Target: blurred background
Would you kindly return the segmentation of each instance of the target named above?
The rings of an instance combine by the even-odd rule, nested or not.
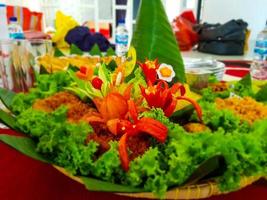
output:
[[[101,27],[103,29],[107,27],[111,31],[110,36],[113,37],[117,21],[121,18],[125,17],[127,18],[126,22],[130,37],[134,28],[138,7],[141,0],[74,0],[76,1],[68,0],[61,1],[59,0],[2,0],[1,2],[9,5],[26,7],[33,11],[39,12],[43,13],[43,19],[42,24],[44,32],[48,28],[54,27],[55,14],[57,10],[60,10],[66,14],[70,15],[80,23],[89,22],[90,26],[98,31]],[[201,22],[218,23],[224,23],[229,20],[241,18],[249,24],[249,28],[251,31],[251,40],[255,39],[257,34],[264,26],[267,16],[266,8],[267,9],[266,0],[218,0],[201,0],[201,11],[200,18]],[[197,9],[200,0],[162,0],[166,9],[169,20],[171,21],[183,11],[191,8],[197,17]]]

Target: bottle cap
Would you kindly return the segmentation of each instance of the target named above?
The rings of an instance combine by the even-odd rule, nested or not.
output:
[[[118,22],[118,24],[125,24],[125,19],[119,19]]]
[[[17,22],[17,18],[13,16],[14,17],[10,17],[9,20],[11,22]]]

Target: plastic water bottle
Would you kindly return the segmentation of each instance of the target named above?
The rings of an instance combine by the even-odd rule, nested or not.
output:
[[[17,19],[16,17],[11,17],[9,18],[9,22],[10,22],[8,26],[9,36],[12,39],[24,39],[24,36],[21,26],[18,24]]]
[[[8,27],[7,18],[7,14],[6,5],[4,4],[0,4],[0,40],[5,40],[9,39]]]
[[[253,61],[251,65],[251,74],[254,79],[261,80],[267,80],[267,21],[264,29],[257,35],[254,51],[254,56]]]
[[[126,53],[128,49],[128,32],[125,25],[125,20],[119,20],[118,25],[116,29],[115,41],[116,43],[116,54],[119,56],[124,56]]]

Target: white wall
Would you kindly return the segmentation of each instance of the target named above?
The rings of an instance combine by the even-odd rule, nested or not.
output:
[[[264,27],[267,19],[267,0],[203,0],[202,17],[202,22],[217,23],[217,22],[222,23],[226,22],[231,19],[238,19],[240,18],[249,23],[249,28],[251,31],[251,35],[250,39],[255,40],[257,33],[261,31]]]
[[[168,17],[169,21],[173,21],[174,18],[180,14],[181,6],[181,2],[183,1],[179,0],[166,0],[165,3],[166,12]]]
[[[166,11],[169,21],[173,21],[174,18],[180,15],[180,13],[181,13],[186,10],[193,10],[196,18],[196,16],[197,0],[165,0],[165,5]]]

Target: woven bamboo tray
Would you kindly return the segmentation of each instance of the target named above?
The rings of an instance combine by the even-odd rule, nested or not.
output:
[[[216,195],[225,194],[229,192],[221,192],[218,187],[218,184],[215,182],[211,182],[211,181],[206,183],[188,186],[183,187],[179,187],[169,190],[166,194],[165,199],[173,199],[177,200],[188,199],[201,199],[210,197]],[[115,194],[136,198],[142,198],[155,199],[156,197],[150,192],[144,192],[140,193],[117,193]],[[240,187],[239,189],[243,188],[247,186],[260,179],[262,177],[260,176],[255,176],[251,177],[243,177],[241,180]],[[73,176],[68,173],[64,168],[60,167],[54,165],[54,169],[55,168],[62,173],[72,179],[82,184],[83,184],[83,181],[78,177]]]

